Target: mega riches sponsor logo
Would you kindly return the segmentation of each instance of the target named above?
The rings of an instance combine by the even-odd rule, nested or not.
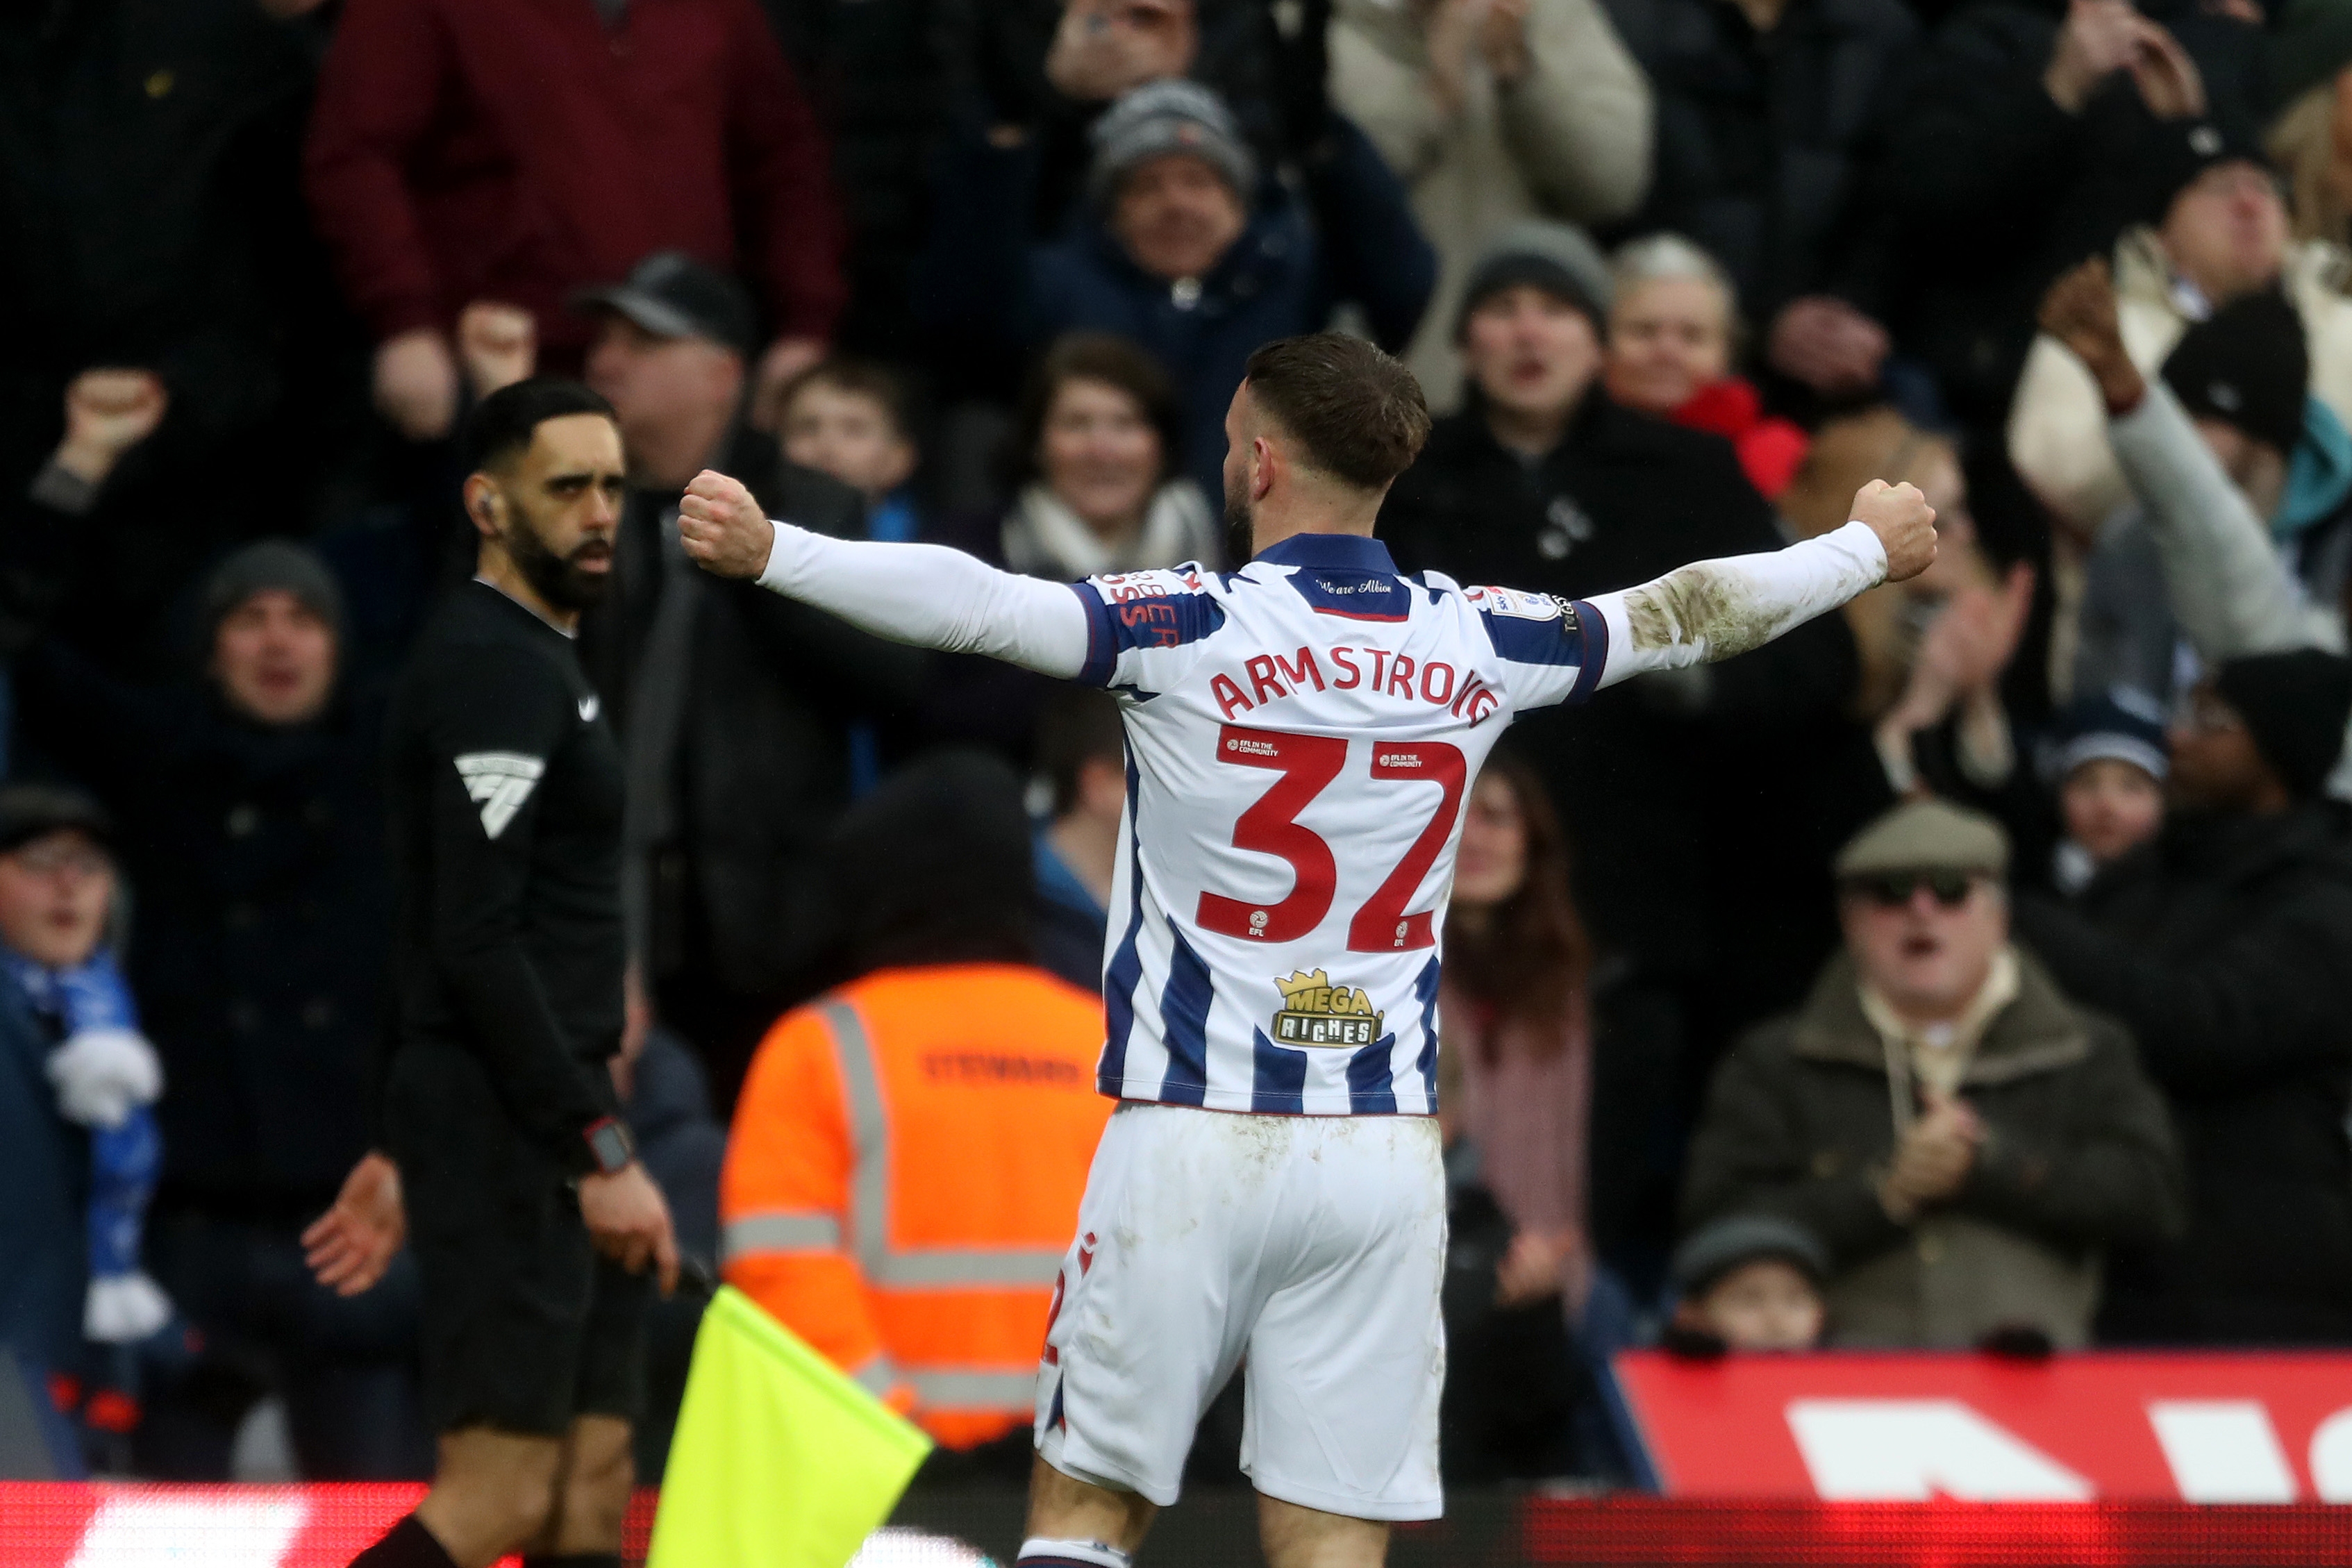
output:
[[[1310,973],[1294,972],[1290,978],[1274,980],[1286,1004],[1274,1016],[1274,1039],[1284,1046],[1357,1047],[1373,1044],[1380,1036],[1384,1014],[1374,1010],[1368,994],[1360,988],[1333,984],[1325,970],[1319,968]]]

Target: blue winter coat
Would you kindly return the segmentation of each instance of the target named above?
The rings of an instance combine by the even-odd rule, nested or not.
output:
[[[1223,418],[1251,352],[1271,340],[1324,328],[1339,303],[1359,305],[1373,338],[1393,352],[1412,339],[1435,280],[1435,256],[1412,220],[1405,190],[1360,131],[1335,116],[1330,152],[1309,170],[1304,196],[1276,179],[1263,182],[1249,226],[1192,295],[1143,272],[1125,255],[1093,210],[1077,214],[1059,239],[1035,245],[1026,236],[1035,153],[1029,147],[996,148],[974,132],[950,149],[934,206],[934,241],[926,269],[921,312],[971,353],[1020,353],[1072,330],[1107,331],[1129,338],[1156,355],[1177,385],[1183,416],[1182,467],[1213,500],[1221,494]]]
[[[88,1274],[85,1233],[89,1158],[87,1132],[63,1120],[43,1068],[53,1042],[37,1022],[14,984],[0,977],[0,1342],[47,1370],[78,1370],[81,1350],[81,1324]]]

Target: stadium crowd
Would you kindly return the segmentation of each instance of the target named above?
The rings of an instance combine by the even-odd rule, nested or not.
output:
[[[254,1473],[254,1412],[278,1413],[299,1472],[321,1479],[425,1475],[413,1268],[348,1297],[314,1280],[303,1239],[369,1145],[391,918],[380,754],[388,686],[430,604],[471,569],[453,433],[480,398],[538,373],[579,376],[612,404],[632,468],[608,599],[583,620],[579,650],[625,755],[631,1021],[614,1079],[686,1247],[934,1431],[948,1479],[1025,1474],[1027,1398],[1048,1287],[1103,1117],[1091,1076],[1125,777],[1116,702],[973,658],[920,655],[686,561],[675,524],[683,486],[705,466],[739,477],[774,515],[839,536],[933,541],[1052,579],[1231,559],[1220,519],[1223,413],[1253,348],[1336,321],[1408,358],[1440,419],[1381,517],[1398,569],[1578,598],[1836,528],[1868,479],[1917,483],[1940,513],[1936,567],[1726,665],[1650,677],[1524,723],[1471,795],[1445,931],[1444,1106],[1453,1211],[1444,1456],[1452,1479],[1625,1478],[1596,1381],[1610,1352],[1659,1339],[1696,1355],[1813,1346],[2352,1345],[2352,0],[44,0],[0,16],[0,262],[16,313],[0,352],[0,1336],[108,1471],[181,1480]],[[698,1304],[666,1304],[646,1369],[658,1408],[676,1409]],[[1001,1249],[967,1279],[880,1247],[894,1231]],[[1202,1475],[1230,1475],[1238,1416],[1221,1405],[1195,1451]],[[639,1432],[640,1469],[658,1477],[667,1424]]]

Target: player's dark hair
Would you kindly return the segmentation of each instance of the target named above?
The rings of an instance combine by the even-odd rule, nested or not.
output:
[[[1016,489],[1040,478],[1042,438],[1055,399],[1068,382],[1086,379],[1109,385],[1132,397],[1160,438],[1161,482],[1175,472],[1182,454],[1181,410],[1172,382],[1157,359],[1129,339],[1108,332],[1079,331],[1057,337],[1038,360],[1024,386],[1006,458],[1004,479]]]
[[[1245,377],[1257,407],[1300,444],[1304,458],[1316,468],[1361,490],[1381,490],[1412,464],[1429,436],[1432,423],[1421,386],[1405,365],[1366,341],[1337,332],[1319,332],[1279,340],[1257,349],[1247,362]]]
[[[1100,759],[1118,768],[1124,764],[1124,732],[1118,702],[1105,691],[1080,686],[1066,686],[1054,695],[1040,715],[1036,743],[1036,766],[1050,785],[1054,816],[1064,816],[1076,804],[1085,764]]]
[[[895,371],[875,361],[848,356],[828,357],[803,371],[786,383],[777,405],[788,413],[802,392],[821,385],[849,395],[865,397],[880,406],[898,437],[910,442],[915,438],[911,397],[906,383]]]
[[[590,413],[618,422],[616,414],[607,399],[578,381],[555,376],[536,376],[509,385],[482,399],[466,418],[457,440],[462,472],[472,475],[497,467],[529,448],[539,426],[551,419]]]
[[[1445,977],[1464,996],[1494,1008],[1498,1016],[1537,1025],[1532,1044],[1545,1056],[1558,1050],[1585,1000],[1591,964],[1591,942],[1570,896],[1568,843],[1540,774],[1522,758],[1507,751],[1497,751],[1488,759],[1478,783],[1498,780],[1510,787],[1525,827],[1526,871],[1520,886],[1474,929],[1468,921],[1449,922],[1445,935]],[[1485,1047],[1491,1058],[1496,1035],[1487,1032]]]

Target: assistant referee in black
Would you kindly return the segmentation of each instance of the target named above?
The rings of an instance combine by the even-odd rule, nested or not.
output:
[[[422,1276],[425,1393],[441,1442],[435,1485],[415,1511],[354,1561],[370,1568],[482,1568],[514,1552],[531,1568],[616,1568],[632,1474],[630,1425],[639,1404],[645,1314],[656,1279],[668,1290],[677,1265],[667,1207],[631,1149],[607,1067],[622,1036],[624,944],[620,901],[624,770],[619,749],[572,650],[578,614],[603,596],[625,494],[623,444],[610,406],[584,385],[545,377],[511,385],[481,402],[461,433],[466,510],[480,536],[478,576],[451,594],[422,633],[394,703],[388,735],[390,836],[396,879],[396,1031],[382,1119],[391,1158],[371,1154],[310,1239],[321,1279],[362,1289],[396,1244],[402,1209]]]

